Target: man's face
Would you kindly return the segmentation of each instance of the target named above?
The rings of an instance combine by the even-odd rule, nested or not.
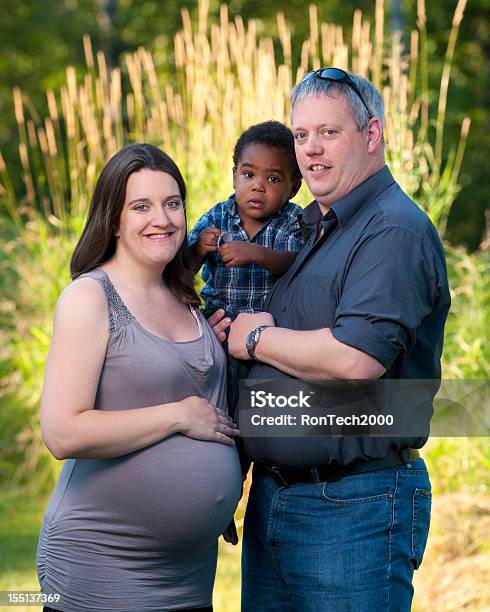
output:
[[[324,94],[308,96],[294,106],[292,114],[292,128],[295,140],[295,147],[297,159],[301,172],[312,194],[323,209],[327,209],[335,202],[354,189],[370,175],[370,158],[368,154],[368,128],[359,132],[346,98],[338,94],[334,97]]]

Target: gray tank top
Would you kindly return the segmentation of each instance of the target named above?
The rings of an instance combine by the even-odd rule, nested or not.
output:
[[[111,459],[71,459],[66,461],[44,517],[39,540],[37,566],[42,592],[61,594],[61,603],[54,606],[65,612],[122,610],[158,612],[211,605],[217,553],[217,539],[231,519],[241,493],[241,474],[236,448],[218,443],[196,440],[177,433],[139,451]],[[223,350],[201,313],[194,310],[201,331],[198,339],[182,342],[171,342],[149,332],[129,312],[104,271],[98,269],[84,275],[97,281],[108,299],[109,339],[94,408],[100,410],[119,410],[175,402],[191,395],[198,395],[226,411],[226,358]]]

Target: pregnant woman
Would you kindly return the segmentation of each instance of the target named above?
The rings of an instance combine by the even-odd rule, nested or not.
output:
[[[233,438],[239,431],[226,413],[226,360],[222,348],[200,311],[187,261],[185,183],[175,163],[157,147],[144,144],[126,146],[107,163],[96,185],[85,229],[71,259],[72,283],[63,291],[56,309],[53,338],[47,363],[41,410],[41,424],[45,442],[57,459],[67,459],[43,520],[38,549],[38,575],[43,593],[61,595],[53,608],[64,612],[210,610],[217,557],[217,539],[231,520],[241,492],[240,466]]]

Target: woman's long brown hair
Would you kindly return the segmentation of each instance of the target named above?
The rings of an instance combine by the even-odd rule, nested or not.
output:
[[[133,173],[143,169],[147,169],[165,172],[174,178],[178,185],[181,198],[184,203],[186,198],[186,186],[179,169],[173,160],[159,148],[150,144],[132,144],[123,148],[110,159],[103,169],[96,184],[84,229],[70,261],[70,271],[73,279],[97,267],[105,262],[115,253],[116,243],[115,231],[117,229],[126,194],[126,187],[129,176]],[[173,260],[167,264],[163,273],[163,277],[173,292],[183,303],[199,306],[200,302],[194,286],[194,276],[190,264],[190,252],[186,233],[184,240]]]

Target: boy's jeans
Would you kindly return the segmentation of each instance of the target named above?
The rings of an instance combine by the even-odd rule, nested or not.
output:
[[[429,477],[423,459],[418,459],[412,463],[345,477],[336,482],[293,485],[287,488],[279,486],[271,476],[255,471],[245,518],[242,560],[242,612],[373,612],[410,611],[413,592],[412,582],[413,572],[421,563],[429,530],[431,498]]]

